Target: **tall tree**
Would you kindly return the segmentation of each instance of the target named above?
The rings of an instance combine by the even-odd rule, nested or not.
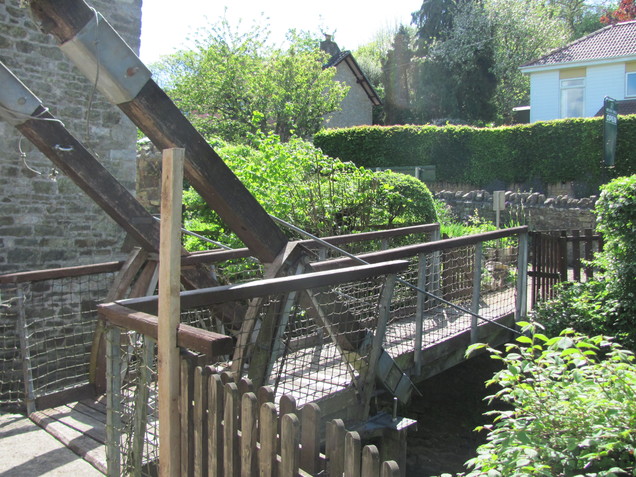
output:
[[[414,55],[411,43],[411,35],[407,28],[400,27],[394,38],[392,48],[387,52],[387,56],[382,66],[383,80],[385,88],[384,109],[385,116],[384,120],[385,124],[405,124],[412,121],[412,112],[411,95],[412,87],[411,83],[412,67],[411,61]]]
[[[617,9],[613,11],[608,11],[601,17],[600,21],[604,24],[612,24],[620,22],[633,20],[636,19],[636,2],[633,0],[621,0],[621,1]]]
[[[294,133],[302,138],[311,137],[321,126],[324,115],[339,109],[348,87],[334,80],[335,68],[323,68],[327,55],[319,49],[318,42],[308,34],[289,31],[287,48],[271,48],[267,43],[268,29],[256,26],[244,34],[233,28],[223,19],[199,34],[192,51],[179,53],[165,59],[157,68],[168,91],[180,107],[190,115],[194,124],[207,134],[213,134],[231,141],[243,141],[249,133],[259,129],[265,132],[274,132],[286,140]],[[255,125],[254,112],[259,112],[260,121]]]

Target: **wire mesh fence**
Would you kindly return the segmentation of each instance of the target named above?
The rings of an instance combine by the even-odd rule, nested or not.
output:
[[[54,278],[26,280],[15,283],[4,283],[0,285],[0,407],[20,409],[36,399],[87,384],[91,348],[97,317],[96,307],[105,297],[111,285],[115,270],[75,276],[59,276]]]

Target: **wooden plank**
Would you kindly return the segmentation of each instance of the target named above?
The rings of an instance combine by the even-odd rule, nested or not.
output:
[[[301,443],[300,466],[303,470],[312,475],[316,475],[319,471],[320,437],[321,412],[319,406],[314,403],[308,403],[303,406],[301,410]]]
[[[93,439],[103,445],[106,441],[105,422],[75,411],[70,406],[60,406],[54,408],[37,411],[37,416],[47,417],[55,420]]]
[[[179,422],[178,430],[180,435],[177,442],[179,446],[178,452],[180,456],[180,466],[179,471],[181,476],[186,477],[192,477],[194,472],[193,468],[194,464],[193,421],[194,368],[185,357],[180,360],[180,377],[179,386],[177,418]],[[160,466],[161,464],[161,452],[160,454]],[[159,398],[161,401],[161,390]],[[161,430],[161,419],[159,422]],[[160,439],[160,447],[162,443]]]
[[[299,454],[300,432],[300,423],[298,417],[294,414],[286,414],[282,416],[281,437],[281,464],[280,477],[297,477],[299,468]]]
[[[162,168],[161,212],[162,217],[161,226],[160,262],[158,309],[158,364],[159,404],[159,467],[161,477],[179,477],[181,465],[179,452],[181,435],[178,404],[179,396],[179,350],[177,344],[177,329],[180,317],[180,238],[184,151],[180,149],[164,150]]]
[[[273,403],[275,399],[275,394],[272,388],[268,386],[263,386],[258,389],[257,394],[259,409],[261,408],[264,403]]]
[[[277,415],[275,406],[272,402],[268,402],[261,405],[259,415],[259,439],[261,447],[259,454],[259,477],[277,477],[277,460],[276,456],[277,444]]]
[[[209,435],[208,446],[208,469],[210,477],[219,477],[223,476],[223,428],[222,423],[224,416],[224,390],[220,375],[216,374],[212,374],[208,381],[208,431]]]
[[[224,410],[223,441],[224,445],[223,456],[224,465],[223,472],[224,477],[240,477],[240,453],[238,433],[238,414],[239,408],[238,389],[235,383],[228,383],[224,385],[225,405]]]
[[[386,461],[382,463],[381,472],[381,477],[400,477],[400,470],[397,463],[394,461]]]
[[[51,418],[36,412],[29,417],[37,424],[61,442],[67,447],[92,465],[101,472],[107,474],[106,456],[105,447],[97,441]]]
[[[327,423],[326,432],[326,447],[327,469],[329,475],[341,476],[344,471],[344,459],[345,429],[343,421],[339,419],[335,419]]]
[[[251,477],[257,475],[257,445],[258,401],[256,395],[252,392],[247,392],[241,396],[241,453],[240,457],[241,463],[241,477]]]
[[[376,446],[372,445],[368,445],[363,448],[362,454],[361,473],[361,477],[379,477],[380,469],[380,459],[379,452]]]
[[[177,327],[177,345],[209,356],[218,356],[231,353],[233,349],[233,341],[231,337],[208,331],[181,323]],[[150,337],[154,339],[158,339],[158,325],[159,321],[156,316],[124,307],[116,303],[97,306],[99,315],[113,325],[132,330]]]
[[[193,415],[194,433],[194,477],[206,477],[208,474],[208,421],[206,411],[208,408],[208,382],[209,368],[196,367],[194,375],[194,411]]]
[[[344,475],[344,477],[361,477],[361,440],[360,435],[356,432],[347,432],[345,439]]]
[[[111,273],[119,271],[123,265],[125,261],[114,261],[104,263],[71,267],[66,267],[34,271],[20,272],[0,275],[0,284],[21,283],[42,281],[61,278],[76,277],[96,274]]]
[[[44,409],[54,407],[81,399],[92,398],[95,396],[95,392],[94,388],[91,384],[87,384],[81,386],[61,391],[44,396],[35,399],[35,405],[36,409]]]

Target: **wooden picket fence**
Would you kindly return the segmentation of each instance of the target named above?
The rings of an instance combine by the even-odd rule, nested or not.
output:
[[[181,361],[181,475],[199,477],[209,476],[242,477],[254,476],[267,477],[332,476],[359,477],[398,477],[401,471],[395,461],[380,462],[380,453],[375,445],[362,446],[360,435],[356,432],[346,431],[343,421],[338,419],[328,422],[324,430],[320,428],[320,407],[314,403],[306,404],[297,410],[294,398],[285,395],[281,397],[277,407],[274,402],[274,392],[268,385],[255,390],[248,379],[233,383],[229,374],[216,374],[212,367],[196,366],[187,357]],[[320,449],[323,435],[325,443],[324,452]]]

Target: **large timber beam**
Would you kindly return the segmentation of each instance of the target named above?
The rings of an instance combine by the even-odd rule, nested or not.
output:
[[[109,56],[112,52],[122,50],[122,45],[130,50],[118,36],[109,30],[106,21],[82,0],[30,0],[30,7],[42,30],[56,37],[61,47],[91,80],[95,79],[95,72],[89,72],[91,60],[95,62],[95,69],[101,68],[97,87],[130,118],[149,138],[159,149],[184,148],[186,156],[185,176],[212,209],[216,211],[260,261],[271,264],[286,245],[287,238],[257,201],[164,92],[152,79],[145,80],[145,67],[131,51],[124,52],[121,56]],[[115,74],[110,78],[105,74],[111,67],[115,72],[119,68],[123,74]],[[91,51],[95,44],[101,50]],[[91,34],[104,36],[95,39]],[[105,29],[103,33],[97,33],[101,27]]]

